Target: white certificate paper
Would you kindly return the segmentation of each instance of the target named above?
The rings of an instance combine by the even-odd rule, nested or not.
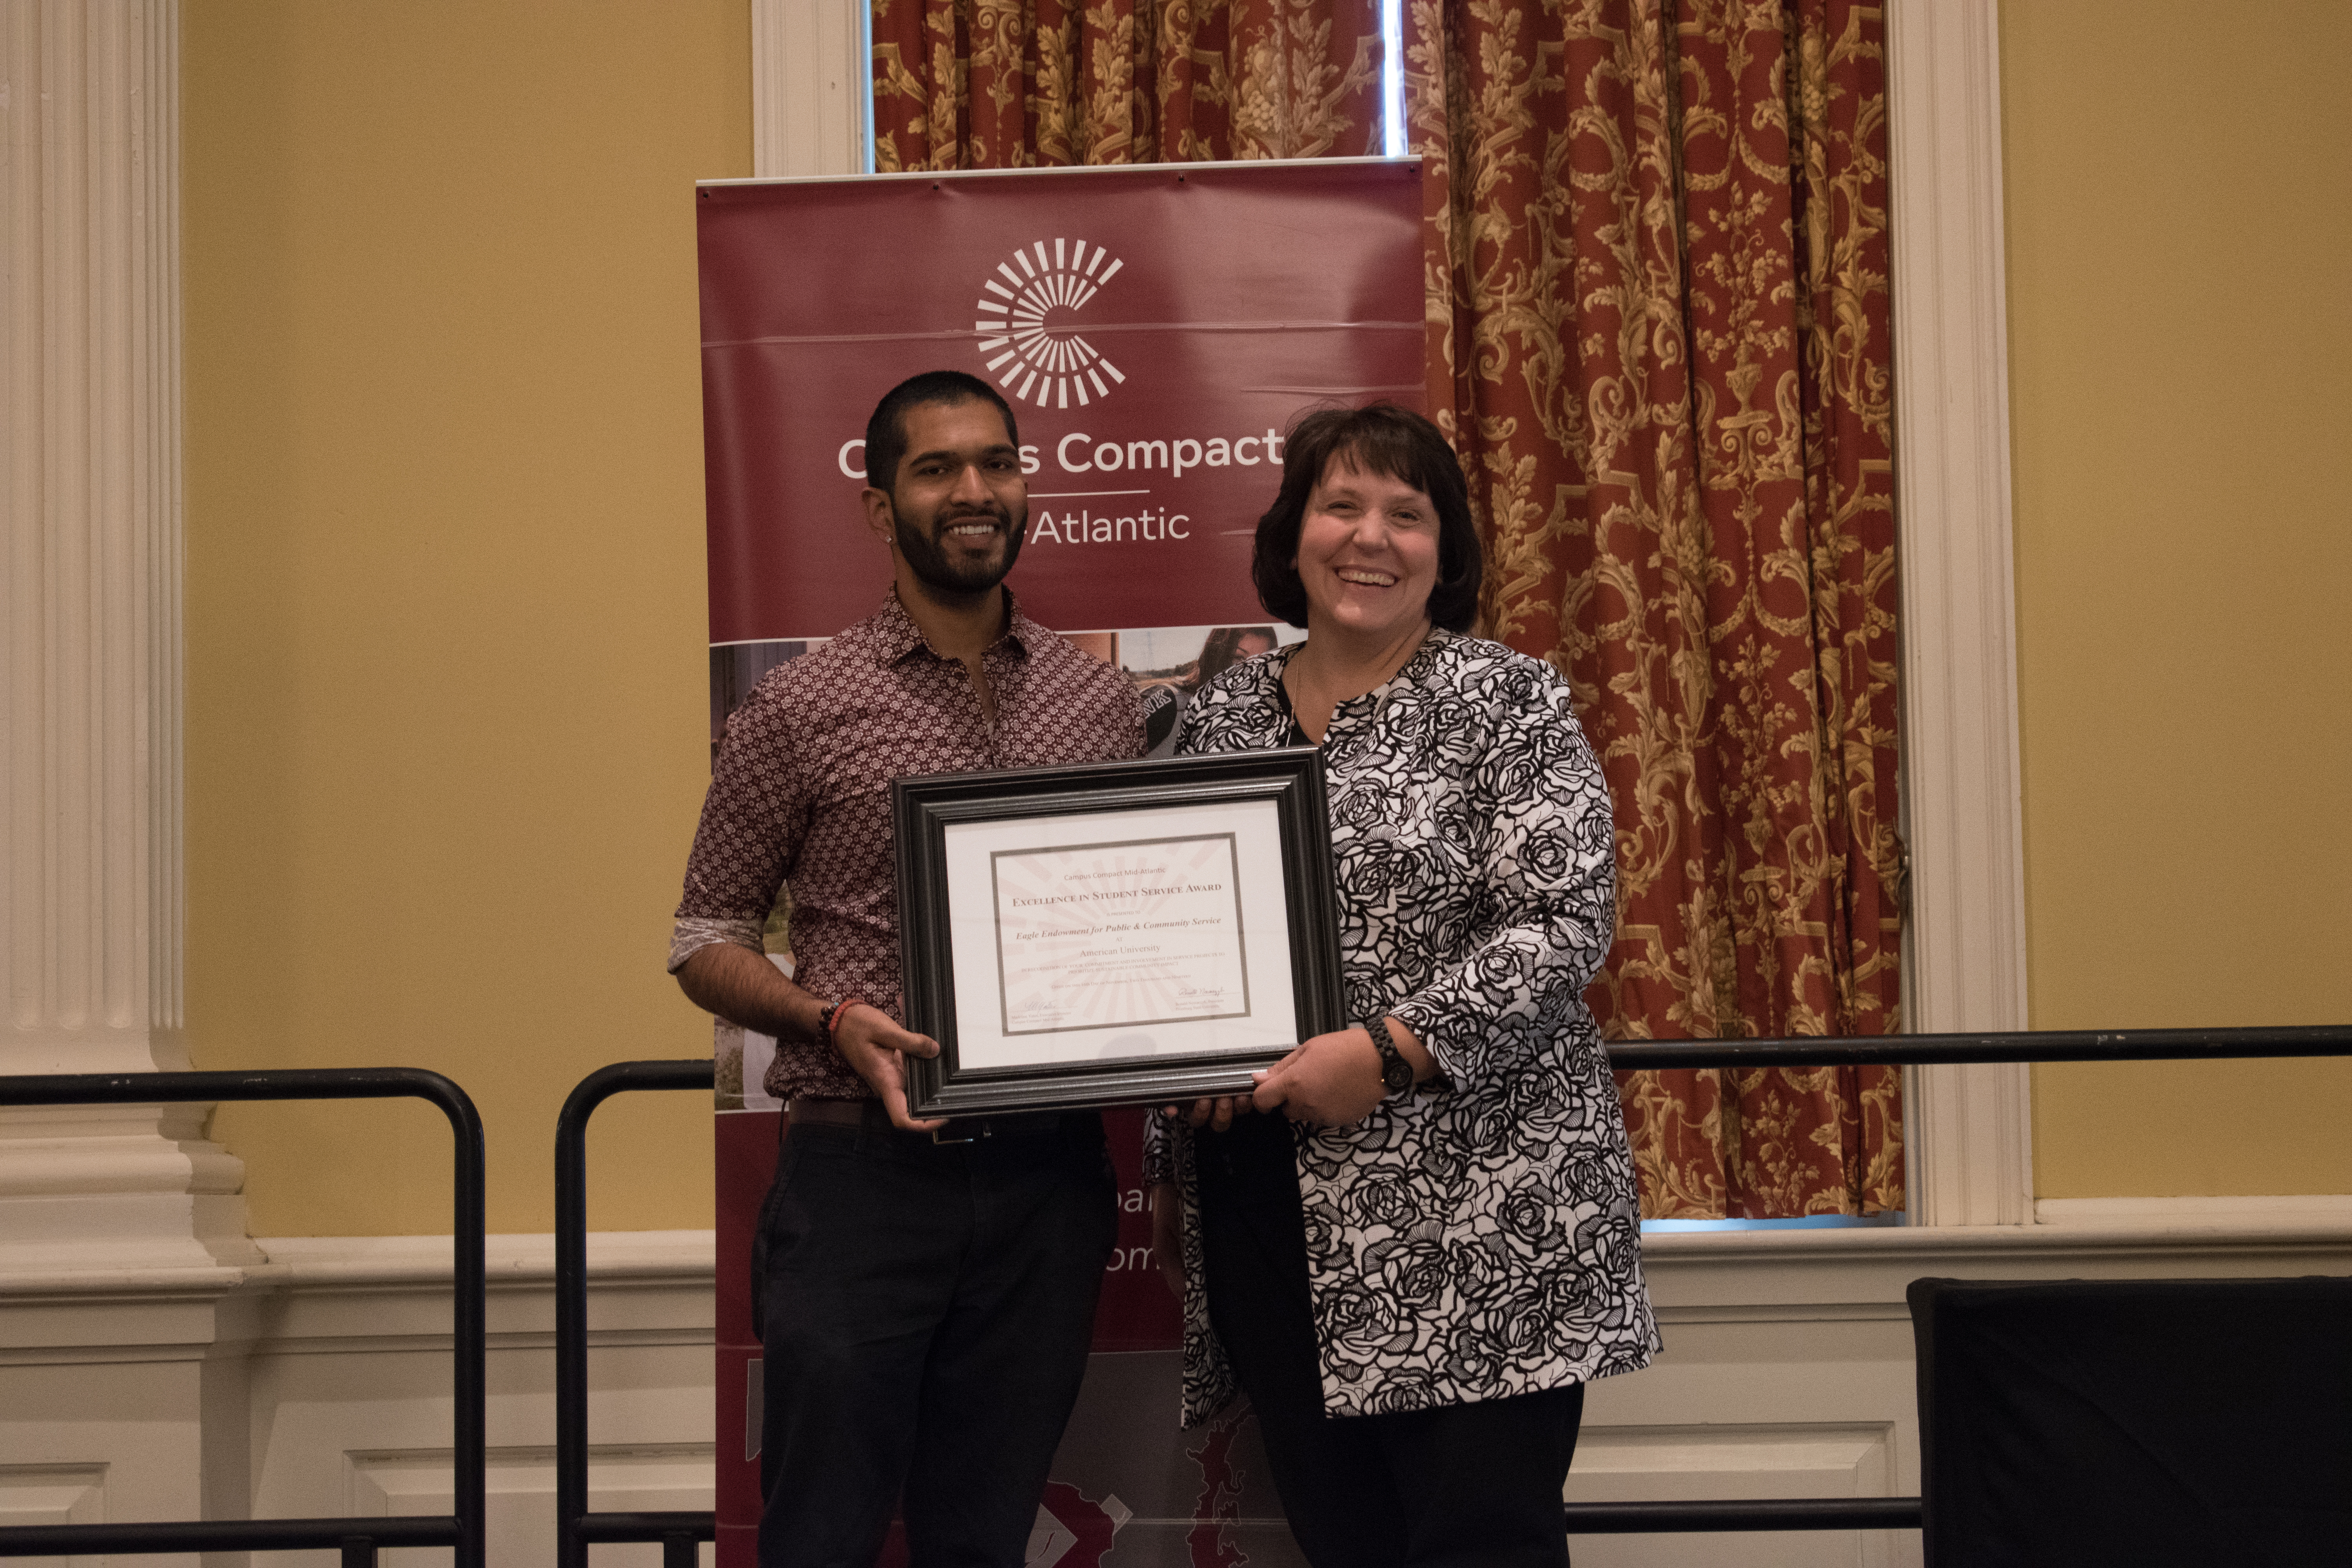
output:
[[[1010,1036],[1249,1016],[1247,969],[1234,835],[1230,832],[992,853],[1003,1033]]]
[[[944,829],[960,1065],[982,1068],[1184,1054],[1257,1051],[1296,1044],[1297,1023],[1276,808],[1271,801],[1245,801],[950,825]]]

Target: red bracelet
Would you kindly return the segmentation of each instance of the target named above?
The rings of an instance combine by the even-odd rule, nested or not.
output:
[[[829,1008],[821,1022],[829,1040],[836,1038],[841,1020],[849,1006],[856,1005],[872,1005],[863,1002],[862,998],[852,996],[838,1000]]]

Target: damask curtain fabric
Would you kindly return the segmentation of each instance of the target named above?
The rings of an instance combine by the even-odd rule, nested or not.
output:
[[[1358,155],[1380,152],[1379,81],[1381,55],[1379,0],[873,0],[877,167],[879,172]]]
[[[1484,630],[1564,670],[1611,783],[1619,837],[1619,942],[1590,1000],[1613,1038],[1871,1034],[1895,1030],[1904,848],[1895,832],[1895,645],[1882,9],[1831,0],[1405,0],[1406,116],[1429,200],[1430,409],[1462,452],[1490,550]],[[1377,0],[875,0],[877,168],[892,170],[1357,154],[1380,150]],[[1892,1068],[1623,1073],[1619,1079],[1649,1217],[1774,1217],[1897,1210],[1904,1203],[1899,1073]]]
[[[1870,1034],[1895,1030],[1903,849],[1895,832],[1895,658],[1882,11],[1837,0],[1470,0],[1408,8],[1412,144],[1426,158],[1431,201],[1432,395],[1483,492],[1490,544],[1488,632],[1569,673],[1616,799],[1621,903],[1618,944],[1591,998],[1606,1034],[1618,1038]],[[1899,1209],[1903,1202],[1899,1073],[1891,1068],[1628,1073],[1620,1081],[1651,1217],[1771,1217]]]

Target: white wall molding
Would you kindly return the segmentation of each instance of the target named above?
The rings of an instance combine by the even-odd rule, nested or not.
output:
[[[182,579],[178,159],[178,6],[175,0],[128,0],[95,7],[66,0],[14,0],[0,21],[5,126],[0,198],[7,249],[0,339],[0,489],[6,497],[6,630],[0,641],[0,832],[5,835],[0,923],[1,1073],[141,1072],[187,1067],[182,1034]],[[161,1268],[198,1272],[259,1262],[243,1234],[242,1165],[200,1134],[205,1107],[120,1106],[0,1112],[0,1285]]]
[[[2024,892],[2017,710],[1996,0],[1898,0],[1887,8],[1896,437],[1905,803],[1911,866],[1906,945],[1909,1027],[1921,1033],[2023,1030],[2027,1026]],[[1909,1074],[1906,1119],[1913,1220],[1926,1226],[2019,1226],[2032,1223],[2030,1068],[2005,1065],[1923,1068]]]
[[[450,1239],[444,1237],[316,1237],[272,1244],[284,1257],[251,1270],[221,1270],[208,1290],[152,1272],[137,1281],[47,1296],[0,1288],[0,1523],[446,1512],[450,1438]],[[713,1339],[712,1233],[704,1232],[593,1234],[589,1241],[592,1503],[611,1509],[711,1507]],[[554,1289],[551,1236],[496,1236],[487,1247],[492,1561],[527,1563],[551,1557]],[[613,1568],[660,1561],[656,1548],[598,1550]]]
[[[0,1518],[131,1518],[283,1516],[438,1510],[448,1456],[448,1237],[270,1240],[271,1262],[226,1291],[91,1291],[76,1300],[0,1296]],[[2352,1213],[2300,1199],[2282,1208],[2166,1233],[2143,1223],[1658,1235],[1646,1239],[1643,1258],[1667,1346],[1654,1368],[1592,1386],[1572,1494],[1597,1500],[1916,1493],[1918,1452],[1906,1285],[1925,1274],[2018,1279],[2263,1276],[2352,1272]],[[599,1234],[590,1237],[592,1494],[600,1507],[709,1507],[714,1325],[710,1232]],[[536,1562],[551,1551],[548,1457],[553,1442],[551,1237],[491,1237],[489,1405],[495,1561]],[[1737,1536],[1580,1542],[1579,1564],[1771,1567],[1830,1561],[1915,1563],[1917,1536]],[[1103,1386],[1072,1438],[1082,1451],[1140,1423],[1173,1422],[1180,1358],[1163,1352],[1102,1358]],[[1118,1489],[1145,1524],[1181,1531],[1192,1490],[1153,1503],[1130,1474],[1120,1470]]]
[[[2249,1271],[2309,1272],[2313,1266],[2352,1274],[2352,1202],[2289,1211],[2093,1216],[2076,1223],[2013,1226],[1915,1226],[1654,1235],[1643,1238],[1643,1269],[1664,1310],[1693,1301],[1725,1306],[1792,1305],[1810,1311],[1833,1303],[1900,1302],[1908,1280],[1931,1274],[2025,1278],[2128,1277],[2148,1273],[2233,1276]],[[1679,1282],[1711,1280],[1696,1296],[1684,1298]]]
[[[452,1237],[444,1236],[257,1238],[257,1245],[295,1286],[331,1285],[357,1287],[412,1283],[446,1283],[452,1276]],[[709,1230],[591,1233],[587,1238],[587,1269],[591,1280],[710,1279],[714,1270],[715,1237]],[[555,1269],[552,1233],[489,1235],[485,1242],[485,1269],[489,1287],[551,1282]]]
[[[1600,1426],[1588,1419],[1580,1429],[1565,1495],[1570,1502],[1675,1501],[1699,1499],[1868,1498],[1894,1495],[1902,1429],[1894,1421],[1723,1422],[1686,1425]],[[1883,1531],[1833,1535],[1788,1531],[1580,1537],[1573,1542],[1577,1568],[1709,1568],[1718,1563],[1748,1568],[1816,1568],[1823,1563],[1851,1563],[1857,1568],[1885,1568],[1919,1560],[1918,1535]]]
[[[862,0],[752,0],[752,41],[754,175],[761,178],[856,174],[866,172],[868,60],[866,59]]]
[[[2071,1235],[2087,1228],[2108,1232],[2154,1234],[2180,1238],[2212,1237],[2254,1237],[2337,1234],[2352,1236],[2352,1194],[2167,1197],[2122,1197],[2038,1200],[2034,1205],[2037,1226],[2063,1227]]]
[[[99,1465],[26,1465],[0,1466],[0,1526],[103,1523],[101,1504],[106,1466]]]
[[[588,1507],[593,1511],[709,1510],[713,1507],[712,1443],[707,1437],[699,1443],[591,1445]],[[522,1564],[544,1562],[551,1555],[556,1494],[556,1453],[551,1446],[492,1445],[486,1451],[486,1554],[491,1563]],[[340,1456],[347,1470],[351,1513],[362,1517],[451,1513],[454,1506],[452,1450],[444,1447],[383,1451],[344,1449]],[[634,1547],[600,1546],[590,1556],[596,1568],[649,1568],[660,1560],[658,1544]],[[698,1561],[710,1563],[713,1548],[705,1543]]]

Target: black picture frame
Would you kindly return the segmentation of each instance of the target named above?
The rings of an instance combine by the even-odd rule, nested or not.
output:
[[[1347,1026],[1323,760],[1315,747],[1296,748],[1057,767],[904,777],[891,784],[906,1026],[940,1041],[939,1058],[907,1059],[909,1110],[917,1118],[961,1118],[1133,1104],[1161,1104],[1249,1089],[1251,1073],[1278,1060],[1298,1041]],[[1283,886],[1297,1039],[1264,1052],[1171,1053],[1138,1058],[982,1068],[961,1063],[957,1035],[957,957],[950,921],[947,830],[952,824],[1066,819],[1069,845],[1088,847],[1088,817],[1159,807],[1271,802],[1280,833],[1277,867],[1253,866],[1237,876],[1279,873]]]

